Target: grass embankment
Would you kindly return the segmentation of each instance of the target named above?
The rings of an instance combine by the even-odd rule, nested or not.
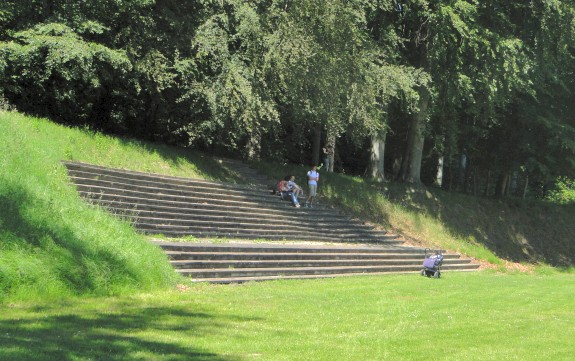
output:
[[[234,181],[235,175],[219,165],[214,159],[170,148],[96,134],[87,130],[66,128],[47,121],[7,112],[0,113],[0,299],[60,298],[72,295],[101,295],[120,294],[133,291],[147,291],[173,285],[177,279],[164,254],[142,236],[135,233],[131,225],[81,201],[69,182],[61,160],[76,160],[103,165],[145,171],[155,171],[173,175]]]
[[[572,360],[572,340],[575,337],[574,275],[539,266],[533,273],[498,272],[446,273],[436,280],[413,275],[388,275],[323,280],[275,281],[241,286],[191,285],[185,292],[172,288],[179,279],[168,264],[165,255],[135,232],[130,225],[84,203],[67,180],[62,158],[137,170],[236,182],[236,175],[209,158],[154,145],[108,137],[10,113],[0,113],[0,360]],[[322,173],[320,188],[324,199],[372,222],[396,229],[424,245],[463,251],[502,264],[496,254],[525,255],[517,260],[526,260],[549,254],[548,259],[569,261],[567,233],[571,232],[571,209],[537,204],[497,203],[439,192],[393,188],[386,190],[357,178]],[[537,247],[520,248],[538,228],[527,223],[537,220],[542,229],[541,248],[554,221],[556,243],[550,243],[547,252]],[[305,169],[301,167],[265,167],[277,177],[293,172],[303,184]]]
[[[496,200],[446,192],[436,188],[416,188],[394,183],[370,183],[361,178],[320,171],[320,181],[318,189],[321,202],[327,202],[348,213],[382,228],[398,232],[414,245],[451,250],[486,262],[502,271],[511,268],[530,268],[534,265],[557,267],[570,270],[575,263],[575,205],[562,206],[540,201],[509,199]],[[298,182],[305,188],[307,168],[293,165],[278,166],[274,164],[261,163],[255,165],[262,171],[277,179],[289,174],[295,174]]]

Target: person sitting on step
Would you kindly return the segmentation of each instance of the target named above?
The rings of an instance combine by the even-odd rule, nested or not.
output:
[[[300,206],[299,202],[297,198],[297,197],[293,191],[289,189],[288,183],[289,179],[289,176],[286,176],[286,177],[278,182],[278,190],[282,199],[291,199],[292,203],[294,207],[299,208]]]
[[[289,176],[288,185],[288,189],[293,192],[296,196],[296,197],[300,197],[303,196],[303,190],[299,185],[295,183],[295,177],[296,176],[293,175]]]

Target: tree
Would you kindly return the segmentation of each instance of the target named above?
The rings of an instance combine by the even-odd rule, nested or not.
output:
[[[205,142],[221,144],[231,149],[244,149],[243,155],[247,158],[259,158],[262,133],[269,129],[270,125],[278,121],[278,113],[273,97],[273,85],[268,82],[269,72],[265,57],[267,50],[266,33],[262,26],[262,22],[257,5],[253,3],[233,0],[211,5],[210,14],[198,28],[192,41],[198,72],[197,78],[188,84],[186,97],[201,99],[207,106],[209,110],[204,119],[188,127],[192,140],[198,132]]]
[[[477,20],[482,22],[485,29],[486,38],[492,46],[488,48],[483,47],[483,59],[492,66],[483,68],[481,79],[484,86],[475,88],[483,91],[474,96],[475,101],[466,113],[470,123],[463,130],[467,147],[471,151],[470,158],[477,167],[487,169],[486,173],[499,173],[499,185],[494,192],[501,197],[508,193],[511,174],[524,174],[525,184],[547,183],[559,175],[573,174],[573,139],[574,131],[570,107],[573,102],[569,83],[573,69],[573,4],[561,1],[551,2],[535,1],[530,4],[516,3],[503,5],[482,1]]]
[[[482,130],[497,122],[496,110],[508,104],[515,89],[529,88],[529,82],[520,68],[531,66],[521,40],[516,38],[506,27],[510,25],[501,8],[507,6],[454,0],[439,3],[421,0],[404,5],[399,25],[406,41],[405,53],[402,58],[409,64],[430,74],[431,82],[418,88],[419,97],[417,111],[407,118],[409,122],[407,144],[399,177],[402,181],[420,183],[420,173],[425,138],[432,141],[439,158],[446,158],[448,162],[457,159],[459,154],[473,152],[477,141],[485,134]]]
[[[27,112],[43,115],[71,124],[86,124],[98,130],[207,149],[225,150],[249,159],[265,156],[290,162],[319,162],[320,143],[330,143],[355,157],[342,158],[347,169],[366,174],[382,181],[385,177],[384,158],[400,160],[398,179],[411,183],[433,182],[440,158],[451,189],[493,194],[492,179],[498,177],[501,195],[513,189],[540,189],[560,176],[572,177],[575,172],[575,130],[573,93],[575,4],[565,0],[518,2],[451,0],[444,1],[416,0],[401,3],[396,1],[338,0],[333,1],[237,0],[210,1],[200,0],[120,0],[84,1],[6,0],[0,4],[0,84],[6,101]]]
[[[280,88],[279,98],[294,115],[288,118],[296,129],[309,130],[312,138],[312,161],[317,164],[319,157],[321,134],[325,132],[325,143],[335,145],[338,138],[345,132],[357,144],[362,144],[365,138],[383,134],[386,128],[385,111],[388,103],[399,91],[412,86],[412,68],[390,64],[392,57],[388,52],[396,43],[381,46],[385,41],[368,35],[374,28],[373,16],[390,9],[389,4],[360,1],[303,1],[277,7],[271,18],[276,30],[272,33],[269,56],[276,72]]]
[[[20,110],[43,115],[64,122],[75,124],[87,124],[91,114],[96,111],[94,107],[109,85],[124,77],[131,69],[131,64],[124,52],[111,49],[102,45],[85,41],[68,27],[62,24],[52,23],[44,25],[40,25],[30,30],[21,31],[14,34],[15,41],[0,43],[0,63],[4,63],[3,73],[0,78],[5,94]],[[113,99],[109,99],[109,104],[113,104]],[[113,109],[108,109],[110,114]]]

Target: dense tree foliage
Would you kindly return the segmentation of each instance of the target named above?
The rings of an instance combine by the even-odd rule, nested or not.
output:
[[[318,162],[322,145],[335,145],[335,170],[382,179],[392,177],[407,182],[432,184],[476,194],[545,196],[549,185],[559,177],[575,178],[575,129],[574,108],[575,2],[566,0],[533,0],[522,2],[459,0],[129,0],[80,1],[7,0],[0,3],[0,104],[69,124],[87,126],[97,130],[232,154],[248,159],[263,158],[301,163]]]

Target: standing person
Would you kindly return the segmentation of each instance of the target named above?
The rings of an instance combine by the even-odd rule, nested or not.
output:
[[[330,172],[330,162],[334,153],[333,147],[331,145],[327,145],[327,147],[323,148],[322,147],[323,153],[323,166],[325,167],[326,171],[326,172]]]
[[[311,170],[307,172],[308,181],[309,193],[308,197],[305,204],[305,207],[313,207],[313,201],[317,194],[317,183],[319,179],[319,174],[317,171],[317,166],[313,165]]]

